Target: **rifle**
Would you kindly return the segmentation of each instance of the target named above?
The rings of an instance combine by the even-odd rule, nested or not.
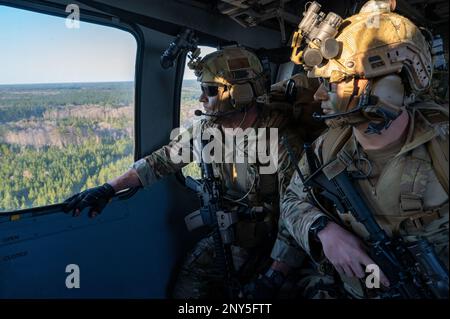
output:
[[[205,162],[203,156],[201,156],[201,169],[202,175],[201,182],[189,176],[185,179],[186,186],[197,193],[200,199],[201,207],[199,211],[189,214],[185,219],[189,228],[197,228],[191,225],[208,225],[212,231],[217,264],[222,272],[225,285],[225,291],[229,298],[233,299],[238,297],[240,292],[240,287],[239,282],[236,277],[231,250],[231,244],[233,240],[233,230],[231,227],[237,220],[237,214],[225,211],[223,208],[222,198],[222,186],[219,180],[214,176],[212,164]],[[202,139],[202,153],[208,141]]]
[[[350,212],[365,228],[369,234],[367,242],[369,254],[375,262],[386,275],[391,284],[388,290],[379,292],[382,298],[397,299],[429,299],[434,298],[443,299],[449,297],[449,282],[448,271],[436,254],[432,245],[424,238],[414,242],[407,243],[400,237],[390,238],[377,222],[372,212],[353,183],[346,169],[334,176],[327,176],[324,171],[325,164],[314,170],[306,179],[298,166],[295,156],[288,144],[286,139],[282,139],[290,158],[300,177],[307,192],[311,194],[313,189],[318,189],[321,195],[331,201],[339,212]],[[316,167],[317,159],[309,144],[305,144],[306,159],[310,168]]]

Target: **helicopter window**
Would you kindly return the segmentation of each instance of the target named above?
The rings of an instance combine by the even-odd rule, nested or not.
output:
[[[202,92],[200,83],[196,79],[194,72],[188,68],[187,64],[190,59],[186,59],[184,75],[182,85],[181,93],[180,112],[179,111],[180,117],[179,122],[181,128],[187,128],[193,125],[198,119],[194,113],[197,110],[203,110],[202,103],[198,101]],[[198,178],[201,176],[200,169],[197,163],[191,163],[182,169],[182,172],[185,177],[190,176],[194,178]],[[202,57],[217,50],[216,48],[203,46],[198,46],[201,50],[201,55]]]
[[[134,78],[137,43],[132,34],[115,28],[38,13],[0,5],[0,43],[5,44],[0,51],[1,70],[0,81],[0,212],[24,209],[58,203],[75,193],[100,184],[126,170],[133,161],[134,149]]]

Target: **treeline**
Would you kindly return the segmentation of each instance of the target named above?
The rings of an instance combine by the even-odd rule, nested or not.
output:
[[[129,82],[121,83],[99,83],[27,85],[0,85],[0,212],[48,205],[61,202],[72,195],[85,189],[99,185],[123,173],[133,161],[133,151],[134,143],[132,137],[133,118],[123,106],[134,105],[134,83]],[[201,106],[198,100],[201,92],[198,81],[188,80],[183,83],[180,121],[187,124],[193,117],[193,111]],[[1,137],[14,132],[18,134],[24,131],[28,132],[37,138],[44,134],[51,133],[41,145],[22,143],[18,140],[6,143]],[[48,139],[67,135],[79,137],[61,147],[48,143]],[[183,169],[184,174],[199,177],[198,165],[192,164]],[[102,105],[108,110],[103,117]]]
[[[130,105],[134,103],[134,82],[119,82],[117,83],[50,84],[44,85],[15,85],[0,86],[0,122],[9,122],[34,117],[41,117],[44,112],[55,107],[85,105],[98,105],[115,108]]]
[[[61,202],[70,196],[83,190],[103,183],[123,173],[133,161],[133,141],[130,134],[133,124],[132,113],[126,108],[134,103],[134,82],[118,82],[116,83],[82,83],[27,85],[4,85],[0,86],[0,212],[48,205]],[[34,135],[28,139],[38,138],[41,145],[19,140],[24,131]],[[67,140],[62,148],[55,145],[57,141],[52,140],[67,136],[73,136],[73,141]],[[16,139],[8,144],[1,139],[5,134]],[[105,106],[105,112],[100,110]]]

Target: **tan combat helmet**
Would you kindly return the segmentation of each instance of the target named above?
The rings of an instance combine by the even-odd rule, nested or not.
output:
[[[331,13],[325,14],[320,12],[320,5],[313,1],[314,7],[308,9],[299,25],[299,31],[294,34],[292,46],[293,50],[291,59],[294,63],[303,64],[308,72],[308,77],[326,79],[330,82],[337,82],[346,81],[346,87],[339,112],[334,116],[347,117],[347,121],[339,122],[345,124],[363,122],[364,118],[377,119],[382,113],[382,127],[386,128],[402,111],[404,91],[402,81],[393,80],[392,75],[403,78],[403,83],[408,83],[410,96],[427,89],[431,85],[432,71],[432,59],[429,45],[420,29],[407,18],[392,12],[395,7],[395,0],[371,0],[364,4],[359,13],[340,22],[338,15]],[[384,98],[381,91],[377,90],[378,105],[370,105],[369,97],[375,93],[371,88],[372,84],[376,84],[388,75],[388,81],[396,84],[399,89],[397,95],[401,95],[401,103],[397,105],[390,104],[388,98]],[[357,115],[354,111],[350,113],[349,104],[351,100],[359,99],[359,108],[363,117]],[[357,87],[358,79],[369,79],[369,85],[363,89]],[[353,116],[353,120],[349,123],[349,116]],[[326,120],[332,116],[321,117]],[[395,100],[399,100],[396,95]],[[380,87],[385,85],[381,83]]]
[[[330,82],[336,82],[353,77],[370,79],[393,73],[405,72],[411,89],[415,91],[422,91],[428,88],[431,82],[432,74],[432,59],[429,45],[419,28],[408,19],[390,11],[395,8],[395,1],[377,1],[371,0],[364,5],[359,13],[344,20],[341,25],[335,38],[340,46],[340,51],[337,56],[311,68],[308,75],[312,77],[330,78]],[[293,62],[298,62],[294,57]]]
[[[238,109],[249,105],[256,100],[256,97],[264,94],[266,90],[266,84],[267,78],[262,65],[258,57],[250,51],[240,47],[228,47],[209,54],[197,61],[192,61],[188,64],[190,68],[194,70],[198,80],[203,84],[209,84],[223,86],[229,94],[231,104],[233,108]]]

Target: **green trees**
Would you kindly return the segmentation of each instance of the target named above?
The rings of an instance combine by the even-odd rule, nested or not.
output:
[[[133,127],[132,107],[124,116],[108,116],[120,108],[123,115],[124,106],[132,105],[134,97],[134,82],[123,83],[82,83],[68,84],[0,86],[0,212],[47,205],[61,202],[73,194],[90,187],[101,184],[125,171],[133,160],[133,142],[131,136],[125,131]],[[53,135],[45,146],[29,144],[34,139],[20,140],[25,131],[29,135],[41,131],[40,140],[45,136],[45,129]],[[2,137],[15,132],[17,144],[7,144]],[[48,114],[56,111],[61,112],[58,117],[48,118]],[[93,116],[86,115],[86,110],[97,111]],[[59,137],[54,132],[60,135],[61,143],[53,143]],[[82,115],[74,117],[69,110]],[[104,108],[105,118],[99,117],[103,112]],[[67,140],[72,142],[67,146]]]
[[[125,172],[133,162],[134,142],[132,138],[133,125],[133,111],[134,83],[130,82],[121,83],[90,83],[0,86],[0,212],[43,206],[61,202],[75,193],[104,183],[108,180]],[[194,110],[198,108],[200,91],[199,84],[194,80],[183,83],[181,110],[181,123],[187,125],[193,117]],[[24,131],[30,136],[39,131],[39,139],[48,134],[54,139],[59,137],[63,143],[40,143],[36,145],[29,141],[23,141],[19,138]],[[199,177],[198,165],[192,164],[184,168],[184,174]],[[13,144],[8,144],[3,137],[16,132]],[[84,116],[74,116],[75,112]],[[57,110],[59,116],[53,116]]]
[[[99,143],[95,138],[91,138],[79,145],[70,145],[66,148],[50,147],[38,150],[31,147],[22,147],[0,144],[0,179],[1,183],[0,190],[0,211],[5,211],[47,205],[61,202],[71,195],[84,189],[104,183],[109,179],[123,173],[133,161],[133,144],[130,138],[107,142],[103,141]]]
[[[0,123],[4,123],[29,118],[39,118],[48,110],[52,110],[56,108],[67,108],[82,105],[98,105],[115,108],[132,104],[134,103],[134,82],[118,82],[116,83],[86,83],[64,84],[21,85],[12,85],[0,86]]]

